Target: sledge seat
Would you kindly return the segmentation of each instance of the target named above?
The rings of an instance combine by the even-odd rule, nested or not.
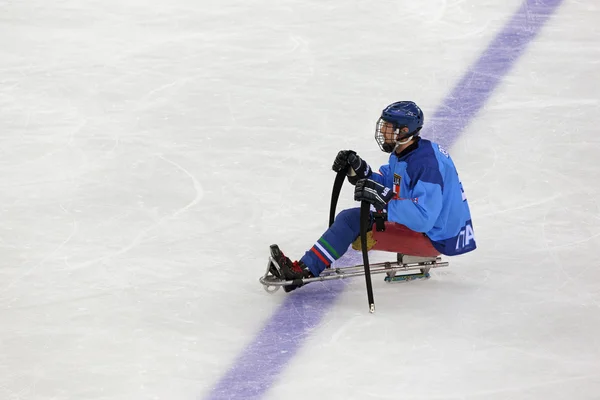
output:
[[[385,221],[385,230],[381,232],[376,230],[375,224],[373,225],[372,230],[373,239],[377,242],[371,250],[393,252],[406,255],[421,257],[438,257],[440,254],[433,246],[429,238],[423,233],[413,231],[404,225],[388,221]]]

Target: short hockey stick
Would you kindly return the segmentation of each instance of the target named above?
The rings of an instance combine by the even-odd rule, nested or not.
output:
[[[368,256],[367,241],[367,233],[370,223],[370,203],[363,201],[361,202],[360,221],[360,229],[361,243],[367,291],[369,305],[369,309],[371,313],[375,312],[374,300]],[[336,176],[333,187],[332,192],[330,208],[329,227],[331,227],[334,221],[337,204],[344,181],[346,175],[346,171],[339,171]]]
[[[361,202],[360,217],[360,230],[361,244],[365,276],[369,308],[370,314],[375,312],[374,298],[371,279],[370,265],[369,264],[367,242],[367,233],[370,223],[370,203],[363,201]]]
[[[329,227],[331,227],[334,221],[337,204],[339,197],[344,181],[346,175],[346,171],[339,171],[336,175],[332,191],[329,220]]]

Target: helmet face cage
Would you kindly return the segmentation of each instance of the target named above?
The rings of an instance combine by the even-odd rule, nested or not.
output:
[[[397,142],[410,136],[410,133],[400,135],[399,131],[407,125],[399,125],[395,122],[386,120],[380,117],[376,124],[375,139],[381,150],[387,153],[391,153],[395,149]],[[386,133],[388,137],[388,139],[386,143]]]
[[[377,122],[376,127],[375,138],[381,150],[390,153],[395,149],[398,144],[404,141],[409,141],[411,136],[418,136],[423,125],[424,119],[421,109],[412,101],[401,101],[388,105],[382,112],[381,116]],[[400,134],[400,130],[405,127],[408,128],[408,133]],[[386,134],[388,138],[386,143]]]

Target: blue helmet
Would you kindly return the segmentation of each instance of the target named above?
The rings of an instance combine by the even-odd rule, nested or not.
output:
[[[423,125],[424,121],[424,116],[422,111],[413,101],[400,101],[389,105],[383,110],[381,116],[377,122],[375,137],[381,149],[388,153],[392,152],[398,142],[413,136],[418,136]],[[383,131],[392,129],[395,136],[393,143],[388,139],[387,144],[386,142]],[[400,134],[399,130],[405,127],[408,128],[408,132]]]

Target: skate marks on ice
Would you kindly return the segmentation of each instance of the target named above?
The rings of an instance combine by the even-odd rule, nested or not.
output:
[[[163,171],[168,169],[180,171],[181,187],[190,187],[189,194],[190,198],[185,205],[172,204],[176,206],[169,210],[165,210],[159,214],[154,211],[145,212],[145,205],[140,202],[135,209],[133,208],[104,220],[103,223],[117,223],[124,220],[134,212],[144,212],[151,220],[147,222],[145,227],[141,226],[127,230],[130,236],[126,242],[120,243],[119,247],[111,252],[94,257],[94,252],[90,249],[89,254],[75,254],[67,249],[72,246],[78,246],[78,244],[72,244],[86,235],[86,228],[90,222],[84,215],[82,207],[63,202],[58,205],[61,211],[61,216],[68,224],[62,233],[64,237],[40,260],[26,262],[20,267],[21,271],[12,278],[0,286],[0,295],[6,296],[12,303],[13,299],[8,292],[18,286],[20,282],[34,273],[45,264],[54,263],[54,269],[57,265],[64,264],[61,270],[64,273],[71,272],[92,266],[113,259],[134,249],[146,240],[161,227],[197,206],[204,199],[204,191],[202,185],[194,175],[179,163],[161,154],[154,154],[150,156]]]
[[[75,265],[74,268],[82,268],[109,259],[113,258],[128,252],[143,242],[146,237],[153,231],[160,227],[165,223],[176,218],[190,209],[202,201],[203,197],[203,191],[202,186],[195,176],[181,165],[167,158],[160,153],[155,156],[164,162],[170,164],[189,178],[193,187],[195,195],[191,201],[185,205],[161,217],[148,227],[141,230],[130,243],[113,253]]]

